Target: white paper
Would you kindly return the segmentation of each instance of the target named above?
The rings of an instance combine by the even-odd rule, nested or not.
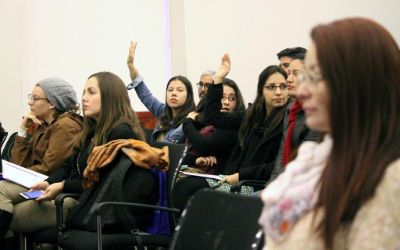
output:
[[[48,176],[23,167],[7,161],[3,160],[2,161],[2,170],[3,178],[23,186],[29,189],[32,185],[42,181],[48,178]]]
[[[190,172],[180,171],[180,173],[190,176],[194,176],[198,177],[209,178],[218,180],[222,180],[223,178],[222,176],[218,175],[206,174],[198,173],[194,173]]]

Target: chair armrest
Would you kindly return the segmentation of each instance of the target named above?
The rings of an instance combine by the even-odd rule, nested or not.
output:
[[[154,205],[140,203],[120,202],[100,202],[95,205],[95,213],[100,214],[100,211],[103,207],[108,206],[125,206],[132,207],[145,208],[155,210],[161,210],[176,213],[180,213],[180,211],[179,209],[166,207]]]
[[[57,229],[58,241],[60,242],[62,235],[62,231],[65,227],[64,222],[63,208],[64,200],[69,197],[73,198],[77,198],[81,195],[80,194],[74,193],[61,193],[57,195],[55,201],[56,209]]]
[[[80,194],[74,193],[61,193],[57,195],[55,201],[55,205],[58,206],[63,206],[64,200],[69,197],[73,198],[77,198],[81,195]]]
[[[267,182],[266,181],[254,180],[243,180],[231,186],[231,192],[236,193],[240,192],[241,187],[244,185],[255,187],[259,187],[260,189],[264,189],[266,185]]]

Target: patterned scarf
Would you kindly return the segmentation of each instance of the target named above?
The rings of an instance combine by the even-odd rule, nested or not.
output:
[[[279,242],[285,239],[300,218],[315,207],[318,198],[319,190],[317,186],[322,172],[323,171],[332,148],[332,140],[330,136],[326,135],[322,143],[310,142],[305,142],[300,146],[297,158],[288,164],[285,171],[261,193],[261,197],[264,203],[264,208],[258,223],[263,226],[265,234],[273,240]]]

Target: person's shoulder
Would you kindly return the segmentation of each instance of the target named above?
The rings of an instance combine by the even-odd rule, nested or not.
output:
[[[133,131],[131,125],[125,122],[122,122],[111,129],[109,136],[109,142],[110,140],[121,139],[136,139],[137,137]]]
[[[124,122],[120,123],[114,127],[111,131],[112,132],[116,132],[118,131],[123,132],[123,131],[127,132],[131,132],[133,131],[130,125],[131,124],[125,123],[127,122]]]
[[[67,112],[63,113],[58,116],[57,117],[53,124],[53,126],[70,127],[74,127],[81,128],[82,126],[83,118],[79,114],[69,113],[70,112]]]

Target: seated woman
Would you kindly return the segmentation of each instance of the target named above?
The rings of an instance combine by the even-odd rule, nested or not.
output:
[[[153,115],[153,116],[158,117],[158,121],[152,135],[152,142],[161,141],[172,143],[184,143],[186,138],[182,129],[182,123],[188,113],[194,110],[195,108],[192,85],[186,77],[182,76],[173,76],[168,82],[166,88],[166,104],[162,103],[154,97],[143,81],[143,79],[139,74],[134,64],[134,59],[136,46],[136,42],[131,42],[127,62],[132,82],[127,86],[128,90],[134,88],[139,98],[142,102]]]
[[[205,124],[202,120],[202,112],[200,109],[200,115],[196,112],[191,112],[183,122],[183,130],[187,138],[187,142],[190,146],[189,151],[181,164],[197,168],[201,171],[212,174],[222,174],[232,150],[237,141],[237,130],[229,129],[223,129]],[[236,83],[229,79],[225,78],[223,82],[223,96],[221,100],[221,112],[231,112],[244,111],[245,107],[242,95]]]
[[[0,241],[4,239],[4,235],[8,228],[16,231],[25,232],[35,231],[44,228],[51,227],[56,225],[56,214],[54,202],[50,202],[61,192],[76,193],[82,193],[82,175],[87,163],[88,156],[94,147],[116,139],[135,139],[144,140],[144,135],[136,116],[130,105],[129,97],[125,86],[122,80],[117,76],[108,72],[100,72],[90,76],[85,85],[82,98],[83,116],[84,114],[83,128],[81,132],[80,137],[75,140],[75,146],[74,154],[66,160],[60,169],[49,177],[47,180],[36,184],[31,187],[32,190],[44,190],[44,194],[35,200],[26,200],[17,193],[9,197],[7,190],[0,189]],[[151,200],[156,191],[156,187],[151,187],[149,183],[148,189],[143,189],[144,196]],[[73,199],[67,199],[64,204],[65,212],[76,203]],[[19,193],[27,190],[21,187]]]
[[[394,39],[386,29],[374,21],[361,18],[349,18],[317,26],[311,32],[312,44],[305,61],[306,72],[298,78],[304,82],[299,85],[297,96],[303,103],[308,127],[326,133],[322,143],[306,142],[301,145],[296,159],[287,165],[286,170],[261,193],[265,206],[259,222],[263,225],[266,238],[266,249],[399,249],[400,221],[399,199],[400,189],[400,50]],[[355,63],[361,59],[363,63]]]
[[[78,137],[82,127],[81,117],[77,114],[79,107],[75,91],[72,85],[59,78],[48,78],[39,82],[33,87],[32,94],[28,95],[28,103],[30,110],[23,118],[11,152],[12,156],[11,161],[16,164],[47,175],[54,173],[73,152],[73,146],[74,142]]]
[[[286,72],[278,66],[273,65],[268,67],[260,74],[257,89],[257,95],[253,105],[249,107],[244,117],[244,112],[238,112],[226,113],[220,111],[221,107],[222,87],[221,83],[230,70],[230,61],[228,55],[224,55],[220,68],[216,74],[214,84],[210,85],[206,97],[206,102],[204,116],[205,120],[218,127],[225,125],[226,122],[230,122],[229,127],[240,125],[239,139],[229,159],[223,174],[225,174],[221,182],[210,179],[206,179],[194,177],[183,178],[175,185],[173,197],[175,206],[180,209],[183,209],[191,195],[201,188],[210,187],[223,191],[229,191],[232,184],[236,183],[240,180],[248,179],[255,180],[268,180],[272,172],[274,161],[278,152],[283,130],[283,119],[287,101],[288,95],[287,96]],[[251,193],[255,190],[248,189],[243,189],[243,193]]]
[[[59,78],[48,78],[39,82],[33,87],[32,94],[28,95],[28,103],[31,111],[23,117],[18,134],[15,138],[15,140],[12,150],[12,157],[11,161],[16,164],[35,171],[48,175],[53,173],[62,166],[62,164],[73,152],[74,141],[78,139],[82,126],[81,118],[77,113],[79,107],[75,91],[71,84]],[[0,182],[0,224],[6,225],[10,223],[12,216],[12,200],[24,201],[24,199],[18,194],[28,190],[26,188],[12,182],[4,180]],[[8,227],[4,227],[0,227],[0,244]]]

